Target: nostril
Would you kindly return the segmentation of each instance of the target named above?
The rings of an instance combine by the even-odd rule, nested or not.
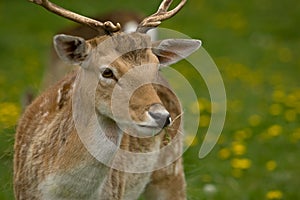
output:
[[[168,117],[166,119],[165,123],[163,127],[166,127],[170,125],[172,120],[171,121],[171,117],[169,114]]]
[[[158,104],[155,104],[151,106],[148,112],[149,114],[155,121],[158,125],[159,127],[163,128],[171,124],[171,118],[169,113],[162,105]]]

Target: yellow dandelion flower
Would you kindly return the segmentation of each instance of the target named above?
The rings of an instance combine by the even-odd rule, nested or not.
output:
[[[295,106],[295,110],[298,111],[296,112],[300,114],[300,101],[298,101]]]
[[[2,102],[4,103],[0,103],[0,124],[2,124],[6,127],[10,127],[16,124],[18,118],[20,114],[20,110],[21,110],[19,106],[13,103],[9,102]]]
[[[244,106],[242,101],[238,100],[234,100],[232,101],[228,101],[228,110],[231,110],[237,113],[242,111]]]
[[[282,199],[283,197],[283,193],[279,190],[271,190],[267,192],[266,195],[266,199],[271,200],[275,200]]]
[[[199,108],[202,113],[204,111],[211,112],[211,105],[210,101],[205,98],[199,98],[198,101]]]
[[[223,160],[225,160],[229,158],[231,154],[230,150],[227,148],[222,148],[218,153],[218,157]]]
[[[243,174],[243,171],[240,169],[233,169],[231,172],[232,176],[236,178],[241,178]]]
[[[194,146],[198,144],[198,138],[191,134],[187,134],[186,136],[185,134],[184,141],[185,145],[188,146]]]
[[[277,116],[281,114],[283,109],[282,110],[282,106],[281,105],[276,103],[277,104],[272,104],[269,109],[269,113],[274,116]]]
[[[268,128],[267,132],[268,136],[273,137],[275,137],[281,134],[282,132],[282,126],[278,125],[272,125],[272,126]]]
[[[272,171],[276,169],[277,165],[276,161],[272,160],[271,160],[267,162],[265,166],[268,171]]]
[[[255,114],[253,115],[252,115],[248,118],[248,122],[250,125],[254,127],[257,126],[261,123],[262,119],[263,118],[259,115]]]
[[[210,116],[208,115],[200,115],[199,126],[202,127],[208,127],[210,122]]]
[[[284,114],[285,119],[289,122],[292,122],[296,121],[297,115],[297,114],[296,110],[289,109],[291,110],[287,110]]]
[[[293,95],[295,95],[297,99],[299,99],[300,101],[300,88],[297,88],[293,93]]]
[[[207,174],[206,174],[202,176],[201,179],[203,182],[211,182],[213,180],[211,176]]]
[[[233,167],[231,168],[244,170],[250,168],[252,164],[251,160],[246,158],[235,158],[231,160],[231,165]]]
[[[251,129],[242,129],[244,130],[239,130],[234,133],[234,139],[237,141],[242,141],[250,137],[251,137],[252,133]]]
[[[194,101],[196,102],[191,103],[189,107],[190,112],[194,114],[198,114],[199,112],[200,109],[200,113],[202,111],[200,107],[199,109],[199,106],[198,101]]]
[[[275,90],[272,95],[272,97],[273,101],[278,102],[284,102],[284,99],[286,95],[284,91],[280,90]]]
[[[290,136],[290,141],[293,143],[297,143],[300,139],[300,128],[296,129]]]
[[[232,28],[233,29],[238,32],[244,31],[247,26],[247,20],[239,13],[235,13],[234,15],[233,13],[232,19],[234,20],[230,21],[233,23],[229,23]]]
[[[246,153],[247,149],[245,145],[239,142],[233,142],[231,145],[231,149],[234,154],[237,155],[242,155]]]
[[[297,103],[298,103],[298,100],[296,96],[292,94],[289,94],[285,99],[285,105],[289,107],[296,107]]]

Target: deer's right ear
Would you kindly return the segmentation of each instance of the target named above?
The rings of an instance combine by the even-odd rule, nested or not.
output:
[[[80,37],[72,36],[61,34],[54,36],[54,46],[57,53],[60,58],[64,61],[73,65],[79,65],[84,61],[85,61],[88,56],[89,52],[89,46],[84,39]]]

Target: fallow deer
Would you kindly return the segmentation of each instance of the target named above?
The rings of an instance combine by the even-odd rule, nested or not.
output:
[[[55,199],[73,200],[92,199],[128,200],[137,199],[142,195],[147,199],[186,199],[185,188],[186,186],[181,156],[182,152],[182,134],[181,105],[177,98],[159,72],[159,68],[172,64],[186,57],[199,48],[200,40],[184,39],[170,39],[152,42],[149,36],[145,34],[149,29],[156,27],[164,20],[174,16],[187,1],[183,0],[173,9],[168,11],[172,0],[163,0],[156,13],[144,19],[139,25],[135,33],[120,33],[120,24],[115,25],[108,21],[103,23],[66,10],[46,0],[30,0],[57,14],[80,23],[85,24],[97,30],[105,31],[106,35],[86,40],[80,37],[65,35],[55,35],[54,40],[54,46],[61,59],[71,64],[80,65],[80,69],[68,75],[37,98],[28,106],[19,122],[16,133],[14,151],[14,191],[16,200]]]

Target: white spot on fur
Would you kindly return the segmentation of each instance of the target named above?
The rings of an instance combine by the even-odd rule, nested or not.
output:
[[[49,114],[48,110],[47,112],[45,112],[42,116],[42,118],[44,118],[48,116]]]
[[[58,91],[57,100],[57,104],[61,101],[62,95],[62,89],[61,87]]]
[[[45,98],[43,102],[42,100],[42,103],[38,106],[41,108],[42,108],[49,103],[49,99],[47,98]]]
[[[176,177],[179,173],[180,167],[179,169],[180,165],[177,161],[177,163],[175,165],[174,173]]]

